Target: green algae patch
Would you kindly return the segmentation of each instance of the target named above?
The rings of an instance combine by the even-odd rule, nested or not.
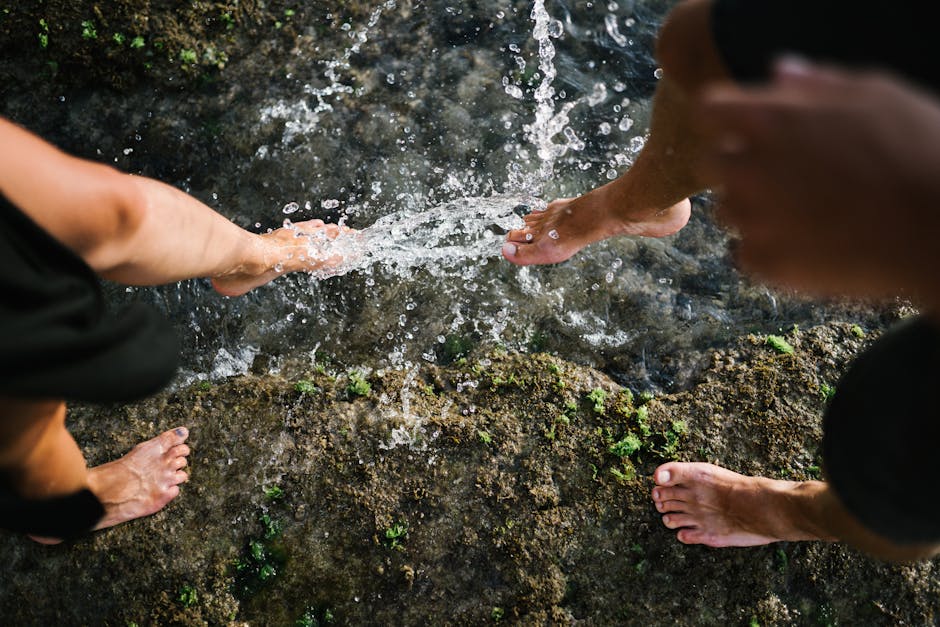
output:
[[[775,335],[767,335],[765,342],[778,353],[783,354],[794,354],[794,349],[785,338]]]

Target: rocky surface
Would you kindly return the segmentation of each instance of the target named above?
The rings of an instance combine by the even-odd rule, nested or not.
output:
[[[809,543],[722,550],[680,545],[662,525],[649,500],[651,471],[665,459],[709,460],[742,472],[797,479],[819,477],[820,421],[826,386],[834,387],[847,362],[876,335],[847,323],[787,333],[793,354],[778,353],[763,336],[745,336],[734,347],[713,353],[698,385],[683,393],[649,399],[620,388],[603,374],[542,354],[494,354],[464,358],[445,368],[430,367],[406,376],[393,371],[364,378],[323,365],[300,380],[249,376],[182,389],[136,405],[109,408],[73,407],[69,423],[93,464],[118,456],[138,441],[180,423],[192,429],[191,481],[164,512],[63,546],[43,547],[9,534],[0,538],[8,564],[0,596],[0,613],[12,624],[367,624],[721,624],[927,624],[937,621],[940,587],[936,560],[906,566],[880,563],[839,544]],[[631,433],[642,446],[624,457],[611,451]]]
[[[754,312],[752,328],[787,319],[823,317],[811,303],[796,313],[757,286],[728,287],[739,278],[725,271],[713,223],[698,216],[674,246],[626,241],[621,255],[647,271],[616,279],[603,319],[629,331],[673,318],[704,327],[692,347],[683,327],[661,329],[584,358],[623,380],[648,380],[635,371],[638,354],[697,384],[683,392],[650,399],[623,389],[603,373],[550,355],[450,350],[448,367],[426,366],[412,374],[389,370],[356,378],[339,358],[289,377],[258,374],[180,388],[134,406],[71,407],[69,425],[93,465],[107,461],[165,429],[184,423],[192,429],[191,481],[164,512],[60,547],[44,547],[12,534],[0,534],[8,565],[0,590],[0,614],[8,624],[204,625],[423,624],[933,624],[940,606],[936,560],[901,567],[877,562],[843,546],[813,543],[721,550],[682,546],[662,525],[649,499],[650,473],[663,459],[710,460],[741,472],[793,479],[817,478],[824,391],[883,326],[879,312],[862,306],[843,323],[782,332],[795,352],[781,355],[756,334],[700,358],[702,345],[726,345],[713,329],[732,326],[716,303],[712,324],[700,302],[733,294],[726,306]],[[359,94],[337,96],[329,127],[286,142],[289,119],[258,120],[261,104],[284,97],[289,102],[350,43],[344,24],[364,25],[378,3],[261,1],[172,3],[152,0],[110,2],[0,2],[0,101],[3,113],[75,153],[184,187],[246,227],[259,220],[259,211],[301,196],[304,182],[328,195],[369,182],[376,162],[410,180],[432,181],[434,164],[452,152],[469,164],[488,159],[489,172],[506,172],[497,134],[503,117],[475,118],[476,107],[504,111],[517,126],[525,112],[519,103],[506,104],[498,83],[514,62],[492,52],[511,39],[509,26],[481,18],[505,9],[503,2],[455,2],[456,12],[428,11],[422,2],[400,1],[388,17],[399,32],[367,45],[343,75]],[[637,16],[637,56],[628,58],[596,32],[565,40],[584,55],[561,49],[571,93],[590,92],[595,72],[573,59],[595,58],[629,67],[630,97],[648,96],[654,84],[648,51],[662,3],[620,2]],[[183,330],[189,356],[216,352],[194,326],[239,338],[239,326],[260,327],[259,321],[193,283],[139,295],[165,309]],[[367,355],[397,322],[388,312],[408,299],[429,302],[437,292],[359,305],[366,278],[348,277],[315,289],[353,303],[329,321],[339,347]],[[530,306],[548,321],[530,344],[557,352],[582,340],[583,331],[554,320],[558,302]],[[702,292],[695,302],[648,289],[681,265],[696,265],[695,280],[680,280],[683,292]],[[573,262],[540,274],[567,286],[604,271],[585,271]],[[424,154],[398,149],[403,126],[414,127]],[[309,352],[309,327],[277,327],[304,349]],[[264,314],[272,305],[274,289],[248,301]],[[350,145],[391,149],[349,160]],[[252,158],[266,145],[285,152],[282,159]],[[551,7],[585,14],[592,3],[572,2]],[[516,21],[526,22],[528,2],[512,3]],[[415,67],[422,72],[411,96],[404,80]],[[349,315],[359,307],[377,311],[368,323]],[[632,435],[641,447],[627,456],[620,445]],[[635,305],[644,298],[662,300],[658,309]],[[298,281],[287,296],[314,291]],[[491,37],[489,51],[469,45]],[[605,249],[584,259],[618,256]],[[261,348],[277,358],[280,344]],[[390,179],[388,197],[401,189]]]

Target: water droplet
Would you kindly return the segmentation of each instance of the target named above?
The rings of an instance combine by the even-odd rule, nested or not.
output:
[[[634,123],[633,119],[628,116],[624,116],[621,120],[618,125],[619,130],[623,131],[627,131],[632,127]]]
[[[411,311],[415,309],[416,307],[416,303],[412,302],[410,302],[406,304],[406,309],[407,311]]]
[[[391,73],[386,76],[386,82],[391,85],[395,83],[395,75]]]
[[[517,44],[513,43],[509,44],[509,50],[516,53],[520,52],[520,48]]]
[[[559,239],[560,236],[557,230],[553,229],[548,232],[548,236],[552,239],[555,240]]]
[[[625,25],[629,28],[633,27],[635,25],[636,21],[633,17],[628,17],[625,21]]]
[[[663,72],[662,68],[657,68],[654,72],[654,77],[657,79],[661,79],[663,76]]]
[[[337,208],[340,204],[339,200],[335,199],[326,199],[321,202],[321,207],[325,209],[332,209]]]
[[[531,233],[526,233],[525,239],[527,240],[525,241],[532,241],[534,237],[535,236]]]
[[[612,129],[611,124],[604,122],[599,125],[598,130],[598,134],[605,136],[610,134]]]
[[[300,207],[298,203],[294,202],[290,202],[283,207],[282,212],[285,214],[292,214],[299,210]]]
[[[591,289],[594,291],[596,291],[600,289],[600,285],[598,283],[594,283],[593,285],[592,283]]]
[[[618,175],[617,171],[613,169],[609,169],[606,174],[607,179],[610,180],[615,180],[618,176]]]
[[[615,2],[610,2],[607,7],[608,11],[612,12],[613,13],[619,10],[619,5]]]
[[[605,276],[605,281],[608,283],[612,283],[614,279],[614,275],[613,272],[608,272]]]
[[[611,267],[615,270],[621,267],[623,263],[622,259],[618,257],[614,259],[611,265]]]

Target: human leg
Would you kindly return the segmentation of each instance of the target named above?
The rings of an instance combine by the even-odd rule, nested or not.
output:
[[[113,462],[89,469],[76,443],[65,427],[66,405],[60,401],[34,402],[0,398],[0,473],[8,489],[27,502],[65,496],[89,488],[104,507],[104,515],[94,528],[100,529],[156,512],[178,494],[180,484],[189,478],[182,468],[191,449],[183,443],[189,434],[185,428],[179,427],[138,445],[125,456]],[[57,541],[36,537],[41,542]]]
[[[711,20],[712,0],[689,0],[673,9],[659,35],[657,54],[664,73],[654,97],[650,133],[646,144],[633,165],[623,176],[576,199],[561,199],[550,203],[544,212],[535,212],[525,217],[527,227],[510,232],[502,253],[508,260],[521,265],[553,263],[563,261],[588,244],[617,235],[660,237],[676,232],[687,223],[690,210],[689,195],[703,189],[704,185],[696,167],[703,142],[691,112],[692,96],[706,84],[730,79],[712,37]]]
[[[734,547],[762,545],[778,541],[842,541],[883,559],[905,561],[930,557],[940,551],[940,545],[931,543],[903,544],[875,533],[866,527],[845,508],[829,484],[821,481],[784,481],[742,475],[712,464],[671,462],[660,466],[654,473],[655,486],[652,491],[652,497],[666,527],[677,530],[677,539],[684,544],[702,544],[713,547]]]

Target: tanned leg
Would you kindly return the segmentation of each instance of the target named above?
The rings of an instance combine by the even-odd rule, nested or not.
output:
[[[702,544],[713,547],[736,547],[761,545],[779,541],[843,541],[884,559],[903,561],[928,557],[937,553],[938,547],[931,545],[899,545],[867,529],[847,511],[829,485],[820,481],[784,481],[742,475],[712,464],[671,462],[660,466],[654,473],[655,486],[652,491],[653,502],[667,528],[677,530],[677,539],[684,544]]]
[[[556,263],[567,259],[588,244],[617,235],[660,237],[679,231],[688,221],[690,210],[688,196],[705,188],[703,180],[697,171],[697,165],[704,143],[691,113],[691,102],[701,87],[730,78],[711,39],[711,0],[689,0],[674,9],[661,30],[657,53],[664,72],[654,99],[649,139],[634,164],[623,176],[576,199],[561,199],[550,203],[545,211],[532,213],[525,217],[526,227],[509,233],[503,252],[508,261],[521,265]]]
[[[95,528],[100,529],[154,513],[163,507],[179,493],[179,485],[188,479],[184,467],[191,449],[184,443],[189,432],[182,426],[140,444],[120,459],[91,469],[87,468],[84,458],[65,426],[66,405],[60,401],[34,402],[0,399],[0,473],[12,489],[25,498],[42,498],[67,495],[88,487],[98,498],[105,508],[105,515]],[[48,543],[58,540],[36,537],[37,541]]]

